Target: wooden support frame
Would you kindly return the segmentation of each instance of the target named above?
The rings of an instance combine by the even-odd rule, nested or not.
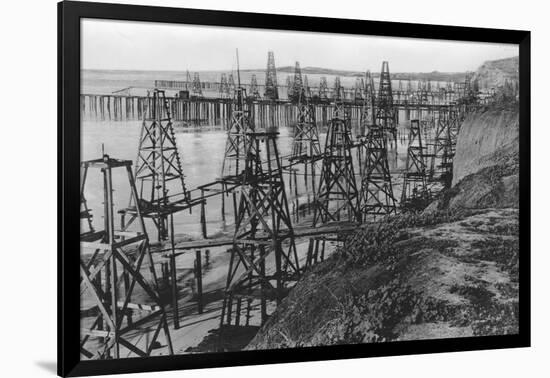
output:
[[[81,356],[88,359],[95,358],[99,359],[122,358],[121,351],[125,350],[129,356],[133,354],[142,357],[150,356],[153,350],[158,344],[158,337],[162,329],[168,354],[174,354],[166,316],[158,295],[158,283],[153,260],[149,250],[148,238],[138,202],[136,208],[139,230],[135,233],[125,231],[117,232],[114,225],[112,174],[113,168],[125,168],[132,195],[138,195],[131,168],[132,162],[113,159],[106,155],[99,159],[88,161],[82,163],[83,178],[87,176],[88,169],[93,168],[100,169],[103,177],[104,207],[104,230],[92,234],[86,231],[82,234],[80,267],[81,295],[88,295],[99,311],[88,328],[83,332],[80,346]],[[155,330],[152,338],[144,342],[137,341],[129,332],[151,327]],[[138,287],[152,302],[143,304],[132,302],[133,293]],[[141,273],[143,261],[147,260],[153,283],[152,288]],[[81,198],[84,198],[85,185],[81,185]],[[91,256],[87,255],[87,250],[93,251]]]

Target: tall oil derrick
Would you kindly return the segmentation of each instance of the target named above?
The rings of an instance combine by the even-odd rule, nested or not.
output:
[[[336,78],[335,76],[333,91],[333,95],[332,97],[333,101],[338,102],[343,101],[345,98],[345,90],[341,83],[341,79],[338,75]]]
[[[351,118],[342,101],[336,101],[332,120],[330,121],[327,133],[323,155],[319,187],[315,199],[315,205],[313,225],[343,220],[354,221],[360,221],[361,216],[358,211],[359,193],[355,179],[352,154]]]
[[[394,107],[390,73],[388,62],[383,61],[380,77],[380,82],[378,90],[377,103],[377,110],[376,117],[377,123],[385,133],[390,133],[393,137],[393,139],[396,143],[397,137],[396,112]]]
[[[390,172],[387,155],[387,143],[386,132],[379,124],[369,129],[366,138],[364,149],[366,153],[362,180],[360,200],[360,213],[363,217],[362,221],[375,220],[379,216],[384,216],[396,212],[396,201],[394,196]]]
[[[365,91],[364,104],[366,105],[368,112],[363,120],[365,121],[368,126],[376,124],[376,114],[375,110],[376,104],[375,88],[374,83],[370,70],[367,70],[365,77]],[[365,112],[362,113],[365,114]]]
[[[108,359],[134,356],[141,357],[150,356],[154,349],[161,349],[172,355],[173,351],[165,310],[157,292],[157,280],[152,257],[149,250],[149,241],[142,216],[139,201],[136,205],[138,232],[119,231],[115,229],[112,171],[117,168],[122,168],[126,171],[131,190],[134,197],[138,195],[131,169],[132,161],[112,159],[106,154],[102,158],[83,162],[81,166],[85,176],[88,169],[99,169],[103,177],[104,212],[103,217],[104,226],[102,230],[81,233],[80,274],[80,290],[83,305],[91,300],[92,306],[81,310],[81,320],[82,326],[80,345],[80,355],[87,359]],[[150,276],[146,278],[142,272],[144,263],[149,266]],[[95,319],[89,323],[84,320],[89,315]],[[81,185],[81,198],[84,198],[84,185]],[[138,297],[142,301],[146,297],[147,303],[138,303]],[[151,337],[141,337],[152,331]],[[160,340],[161,330],[164,338]]]
[[[359,166],[359,172],[362,178],[364,171],[365,165],[364,165],[366,153],[365,149],[366,147],[366,136],[369,130],[376,125],[376,109],[375,105],[376,99],[373,79],[369,70],[368,69],[365,75],[364,97],[362,103],[360,121],[360,128],[357,141],[357,159]]]
[[[219,92],[220,98],[229,98],[231,93],[229,87],[226,74],[224,73],[223,72],[221,76]]]
[[[268,59],[266,73],[265,86],[265,90],[264,97],[271,100],[278,100],[279,98],[276,69],[275,64],[274,55],[273,51],[268,51]]]
[[[202,95],[202,86],[200,81],[200,77],[198,72],[195,72],[194,74],[192,88],[192,93],[194,96],[201,97]]]
[[[234,93],[234,97],[232,102],[231,115],[231,121],[227,133],[227,138],[222,166],[222,177],[240,181],[240,176],[245,166],[246,153],[245,155],[247,134],[255,129],[250,117],[246,101],[246,90],[239,86]]]
[[[370,71],[367,71],[365,75],[364,85],[363,90],[364,95],[361,102],[362,108],[361,106],[360,127],[359,136],[365,137],[368,129],[372,126],[376,124],[375,100],[375,96],[374,83]],[[358,154],[360,167],[361,167],[362,153],[361,148],[358,148]]]
[[[257,100],[261,98],[257,82],[257,79],[255,74],[252,74],[251,79],[250,92],[250,96],[253,100]]]
[[[291,89],[289,93],[289,98],[292,102],[297,103],[300,101],[300,97],[303,95],[304,85],[302,77],[300,65],[298,61],[296,61],[295,66],[295,70],[292,84]],[[286,77],[288,81],[291,77]]]
[[[163,90],[156,89],[149,96],[149,107],[145,112],[139,140],[138,154],[135,169],[135,178],[139,189],[137,198],[132,192],[129,208],[121,211],[122,228],[127,229],[135,220],[139,220],[138,205],[141,209],[141,215],[147,218],[151,218],[158,231],[159,240],[168,238],[168,219],[169,215],[192,206],[186,186],[170,112],[170,105]],[[127,221],[125,216],[130,216]]]
[[[321,155],[321,150],[316,122],[315,115],[315,107],[310,103],[308,98],[305,95],[305,87],[302,91],[302,95],[299,95],[297,106],[298,110],[298,117],[295,129],[291,160],[306,161]]]
[[[226,326],[240,326],[241,317],[246,317],[244,324],[248,325],[253,302],[259,298],[262,324],[267,318],[267,301],[274,300],[278,302],[285,296],[290,284],[299,278],[300,270],[293,231],[276,141],[277,132],[249,132],[247,136],[246,161],[241,183],[237,190],[240,196],[223,305],[221,317],[221,335]],[[266,268],[267,262],[274,264]],[[264,151],[259,151],[262,144]]]
[[[356,78],[354,89],[354,94],[353,96],[355,103],[359,103],[359,104],[363,102],[363,93],[365,84],[362,78]]]
[[[409,134],[409,139],[405,169],[403,180],[403,189],[401,195],[401,208],[408,210],[421,210],[429,203],[431,196],[427,186],[427,182],[426,147],[423,143],[422,134],[422,123],[418,120],[411,120]]]
[[[322,77],[320,78],[319,93],[319,98],[321,101],[325,101],[328,100],[328,86],[326,77]]]
[[[445,187],[450,187],[452,182],[453,170],[453,164],[456,146],[457,137],[459,125],[458,113],[455,108],[451,107],[447,110],[439,114],[434,141],[434,148],[430,168],[430,174],[431,180],[439,182]]]

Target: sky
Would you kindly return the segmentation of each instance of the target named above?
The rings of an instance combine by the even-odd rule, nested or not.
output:
[[[241,69],[265,69],[267,62],[267,50],[274,50],[276,67],[293,66],[297,60],[302,67],[311,66],[343,70],[364,71],[368,69],[378,71],[383,60],[389,61],[391,72],[460,72],[476,70],[484,61],[510,57],[518,55],[518,45],[385,37],[363,36],[340,34],[250,29],[142,22],[83,19],[81,27],[81,69],[161,70],[183,71],[234,70],[236,66],[235,52],[238,48]]]

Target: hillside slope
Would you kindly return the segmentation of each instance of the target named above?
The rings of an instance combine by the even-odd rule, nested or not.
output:
[[[473,80],[478,80],[481,88],[495,88],[503,86],[507,80],[515,82],[519,79],[519,56],[491,61],[486,62],[475,72]]]

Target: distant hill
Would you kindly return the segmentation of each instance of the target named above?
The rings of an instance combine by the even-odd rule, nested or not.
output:
[[[481,88],[494,88],[503,86],[506,81],[510,81],[515,82],[519,80],[519,56],[508,58],[488,61],[481,65],[475,73],[473,79],[478,81]]]
[[[443,72],[435,71],[423,73],[421,72],[391,72],[392,79],[397,80],[412,80],[451,81],[463,81],[467,72]],[[306,67],[301,68],[302,74],[330,75],[348,77],[362,77],[366,73],[363,71],[338,70],[327,68],[306,66]],[[277,71],[290,74],[294,73],[295,67],[293,66],[283,66],[277,68]],[[372,72],[373,77],[379,77],[379,72]]]

